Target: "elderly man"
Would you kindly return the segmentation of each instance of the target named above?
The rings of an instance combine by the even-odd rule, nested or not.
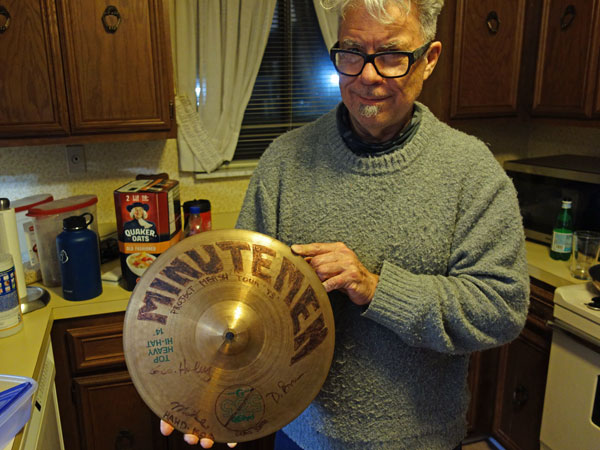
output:
[[[528,281],[521,219],[513,185],[483,143],[438,121],[426,107],[416,101],[425,80],[432,74],[443,45],[434,40],[436,21],[444,0],[342,0],[339,42],[331,51],[332,60],[340,75],[341,105],[315,122],[279,137],[264,154],[250,183],[236,227],[259,231],[285,242],[312,265],[328,291],[336,322],[336,347],[330,373],[318,396],[301,415],[277,434],[276,449],[458,449],[466,431],[465,417],[469,399],[466,380],[470,353],[503,344],[517,337],[525,322],[528,304]],[[213,445],[210,440],[202,440],[203,447]]]

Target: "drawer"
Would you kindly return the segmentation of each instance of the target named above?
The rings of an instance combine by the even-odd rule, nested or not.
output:
[[[74,374],[83,373],[101,369],[125,366],[125,362],[123,348],[123,322],[119,322],[102,324],[80,327],[70,328],[66,330],[65,336],[69,351],[71,369]]]

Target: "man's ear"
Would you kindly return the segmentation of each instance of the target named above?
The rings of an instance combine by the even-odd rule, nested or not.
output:
[[[424,72],[424,81],[430,76],[434,69],[437,63],[442,50],[442,43],[439,41],[434,41],[430,46],[427,52],[426,57],[426,66]]]

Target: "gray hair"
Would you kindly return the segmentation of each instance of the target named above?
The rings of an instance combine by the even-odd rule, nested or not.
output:
[[[415,3],[423,37],[426,41],[430,41],[435,38],[437,22],[438,17],[444,4],[444,0],[320,0],[324,9],[337,9],[341,21],[344,16],[346,10],[357,3],[362,2],[369,14],[381,23],[386,24],[390,24],[393,20],[386,8],[388,2],[397,4],[406,14],[410,13],[411,1]]]

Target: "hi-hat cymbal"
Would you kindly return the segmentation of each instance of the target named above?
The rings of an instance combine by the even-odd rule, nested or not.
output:
[[[329,371],[334,349],[334,321],[328,297],[316,273],[300,256],[293,254],[288,246],[263,234],[244,230],[223,230],[205,232],[186,238],[159,256],[146,271],[133,291],[125,316],[123,337],[126,363],[137,391],[153,412],[182,432],[210,438],[218,442],[239,442],[257,439],[272,433],[289,423],[305,409],[318,393]]]

